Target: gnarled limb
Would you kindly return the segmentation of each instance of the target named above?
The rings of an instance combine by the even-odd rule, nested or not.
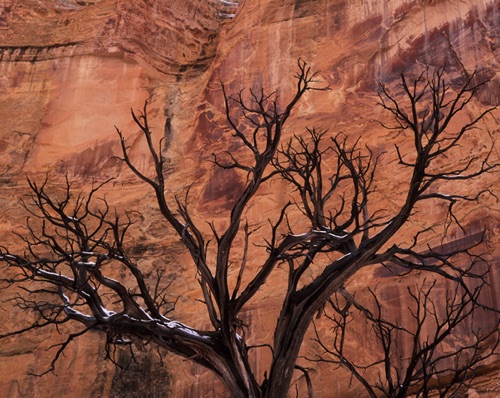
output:
[[[459,166],[443,161],[493,108],[488,109],[453,131],[451,122],[470,102],[483,83],[475,85],[469,77],[455,92],[444,80],[443,71],[425,72],[413,80],[402,75],[400,93],[392,95],[386,87],[381,88],[380,103],[394,118],[395,126],[389,128],[411,143],[412,151],[406,154],[398,145],[395,150],[401,169],[410,175],[409,180],[403,180],[401,200],[388,211],[381,211],[373,202],[380,157],[343,134],[328,136],[326,131],[311,129],[286,141],[284,128],[298,102],[309,91],[326,90],[316,85],[316,76],[305,62],[298,61],[297,87],[289,101],[281,110],[275,95],[253,90],[230,96],[223,87],[227,123],[241,151],[213,156],[214,165],[223,169],[234,169],[246,176],[243,190],[233,203],[225,230],[220,231],[210,222],[211,236],[195,225],[189,206],[189,188],[184,199],[169,196],[165,183],[162,141],[156,146],[148,120],[146,107],[132,116],[146,142],[154,166],[151,175],[134,166],[124,135],[118,130],[123,160],[136,176],[153,189],[159,211],[189,253],[195,268],[211,326],[202,330],[185,325],[174,318],[173,305],[160,281],[146,278],[125,248],[125,236],[132,223],[131,217],[115,215],[105,200],[95,201],[96,186],[86,195],[73,195],[69,181],[60,194],[47,193],[46,182],[40,186],[30,181],[31,197],[24,205],[31,216],[21,237],[26,249],[23,254],[14,254],[4,247],[0,251],[0,260],[18,274],[3,278],[5,284],[27,289],[15,299],[22,309],[34,311],[38,316],[32,326],[3,336],[68,322],[83,325],[83,332],[96,329],[107,334],[107,345],[155,344],[204,366],[220,376],[235,397],[287,397],[301,344],[314,316],[361,268],[378,264],[397,264],[407,272],[415,270],[431,272],[457,284],[466,308],[477,306],[487,309],[467,280],[485,281],[485,273],[480,268],[484,258],[474,253],[474,245],[445,251],[422,245],[423,231],[418,231],[409,247],[396,239],[424,202],[448,204],[448,212],[441,221],[448,228],[456,221],[455,204],[461,201],[477,202],[480,193],[445,192],[441,183],[472,180],[497,169],[493,147]],[[281,288],[283,300],[272,343],[272,357],[262,383],[251,365],[240,313],[264,286],[275,269],[282,263],[288,274]],[[289,188],[290,199],[270,221],[270,233],[263,246],[268,250],[263,258],[252,255],[251,229],[246,219],[249,205],[263,185],[279,177]],[[232,286],[229,278],[231,254],[240,234],[243,239],[243,254]],[[112,277],[115,266],[126,271],[127,284]],[[427,312],[426,298],[409,291]],[[455,316],[456,301],[449,301],[449,320]],[[352,303],[338,307],[343,315]],[[380,335],[387,325],[381,322]],[[351,362],[351,372],[358,368]],[[459,264],[457,258],[468,260]]]

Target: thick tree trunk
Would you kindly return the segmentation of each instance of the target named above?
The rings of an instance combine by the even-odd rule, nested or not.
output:
[[[231,397],[238,398],[262,398],[262,394],[261,389],[255,378],[249,363],[244,343],[237,334],[231,334],[228,341],[221,336],[217,339],[214,350],[208,353],[210,362],[218,369],[218,373],[222,380],[226,386]]]
[[[315,314],[327,301],[354,273],[358,271],[363,263],[370,255],[371,251],[366,251],[362,256],[353,254],[347,255],[337,262],[329,266],[324,272],[324,278],[317,278],[322,283],[312,283],[300,291],[289,294],[285,300],[275,333],[273,363],[267,385],[263,395],[266,398],[286,398],[288,393],[299,352],[306,332]]]
[[[267,385],[264,394],[264,398],[283,398],[287,397],[300,348],[304,337],[314,313],[321,307],[319,305],[308,308],[304,308],[304,303],[300,303],[298,307],[303,309],[282,314],[279,326],[276,331],[275,340],[276,344],[274,352],[274,358]]]
[[[299,352],[306,332],[311,322],[314,315],[324,304],[331,295],[335,289],[340,287],[343,282],[339,282],[313,300],[303,300],[299,302],[293,299],[288,301],[284,307],[279,320],[275,335],[275,342],[273,363],[270,373],[269,379],[263,396],[266,398],[286,398],[288,393]],[[348,278],[342,278],[343,281]]]

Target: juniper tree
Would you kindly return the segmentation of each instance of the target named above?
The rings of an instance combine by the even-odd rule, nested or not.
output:
[[[380,87],[379,103],[395,124],[383,124],[401,143],[394,148],[404,180],[398,206],[384,211],[373,205],[377,191],[377,167],[382,159],[349,136],[311,128],[303,134],[292,135],[284,131],[298,103],[307,93],[326,90],[307,63],[299,61],[294,93],[283,107],[274,93],[252,90],[230,95],[222,85],[228,131],[239,149],[213,155],[215,167],[236,171],[245,185],[233,202],[224,230],[211,224],[211,235],[204,232],[191,216],[189,201],[170,195],[165,171],[167,152],[153,138],[146,108],[131,114],[145,141],[153,164],[152,170],[142,171],[132,160],[125,135],[118,129],[123,163],[153,191],[159,212],[183,246],[194,266],[202,300],[210,323],[205,329],[179,322],[179,314],[172,310],[168,289],[161,288],[162,273],[145,273],[125,244],[132,222],[126,211],[120,215],[106,199],[97,197],[102,184],[96,184],[86,193],[75,193],[68,179],[63,194],[52,191],[47,180],[40,182],[29,180],[30,193],[23,203],[30,216],[20,237],[26,250],[16,253],[2,246],[0,259],[5,265],[2,287],[17,291],[14,303],[24,311],[35,313],[35,321],[23,330],[4,331],[3,338],[63,324],[80,325],[57,346],[49,371],[53,370],[59,356],[73,340],[93,330],[104,334],[109,353],[114,346],[156,346],[201,365],[218,375],[233,397],[287,397],[295,370],[307,372],[298,362],[299,351],[316,314],[321,313],[334,296],[345,292],[345,283],[366,267],[395,264],[409,272],[423,272],[443,278],[460,290],[466,308],[485,307],[469,281],[485,281],[486,273],[480,266],[485,260],[473,250],[474,244],[443,252],[428,246],[422,251],[422,230],[415,232],[412,245],[398,239],[427,203],[446,203],[447,210],[440,221],[448,227],[459,220],[454,210],[459,202],[474,202],[489,192],[463,193],[454,190],[454,183],[473,180],[494,171],[493,146],[462,163],[445,161],[493,108],[486,109],[459,127],[454,123],[485,83],[477,83],[476,73],[466,77],[458,87],[446,81],[443,69],[425,72],[411,79],[403,73],[398,87]],[[255,297],[278,267],[287,271],[287,280],[277,293],[282,303],[272,340],[267,343],[273,353],[264,373],[258,375],[249,357],[250,345],[245,336],[241,313],[248,304],[259,305]],[[263,186],[277,180],[288,186],[290,201],[276,211],[276,216],[266,227],[265,256],[253,256],[250,238],[253,232],[246,220],[248,208]],[[343,304],[335,304],[334,338],[341,338],[346,330],[338,326],[347,315],[346,307],[364,309],[344,295]],[[386,342],[386,330],[402,326],[385,322],[378,312],[365,311],[381,342]],[[345,365],[341,347],[322,345],[340,363]],[[235,263],[230,254],[243,242],[235,278],[230,276]],[[426,289],[410,293],[420,307],[426,306]],[[115,269],[126,270],[123,280],[115,278]],[[438,374],[431,365],[424,371]],[[455,303],[449,302],[452,318]],[[354,374],[360,369],[351,363]]]

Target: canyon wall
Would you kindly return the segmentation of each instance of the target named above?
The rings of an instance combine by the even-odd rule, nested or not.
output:
[[[454,79],[478,69],[478,78],[491,80],[468,109],[465,118],[498,104],[500,87],[499,49],[500,11],[496,0],[240,0],[238,7],[220,1],[180,0],[92,0],[6,0],[0,15],[0,155],[0,246],[16,245],[11,232],[27,216],[17,201],[27,191],[26,175],[39,181],[48,173],[56,185],[65,174],[79,188],[88,188],[92,182],[117,177],[106,189],[108,201],[119,209],[132,209],[141,221],[134,230],[134,252],[144,270],[165,267],[172,280],[172,297],[180,295],[176,310],[184,321],[197,327],[206,323],[194,271],[179,243],[171,237],[155,210],[154,196],[114,157],[120,153],[115,126],[123,131],[131,148],[131,159],[144,171],[153,167],[129,110],[142,108],[146,99],[155,138],[167,138],[169,195],[183,194],[190,184],[194,217],[225,225],[233,196],[243,184],[238,174],[213,169],[212,156],[231,145],[224,123],[224,106],[220,81],[231,92],[246,88],[263,88],[277,92],[284,101],[293,94],[297,59],[308,61],[331,90],[307,95],[294,112],[287,133],[301,132],[308,126],[357,137],[377,154],[392,148],[399,141],[376,121],[388,118],[376,104],[378,84],[395,85],[402,70],[410,74],[427,66],[447,66],[447,78]],[[167,355],[162,366],[157,355],[140,354],[137,364],[122,372],[105,360],[103,336],[88,334],[72,343],[56,367],[56,374],[38,378],[29,374],[44,370],[50,363],[52,351],[46,349],[61,338],[54,329],[0,341],[0,389],[6,397],[172,396],[177,397],[227,396],[227,392],[215,377],[186,361]],[[486,197],[480,203],[460,209],[467,232],[452,231],[449,238],[459,241],[485,228],[489,253],[493,265],[489,303],[500,306],[499,224],[500,211],[494,198]],[[262,344],[272,337],[280,299],[278,288],[283,274],[277,273],[245,312],[254,344]],[[369,271],[352,281],[351,288],[362,292],[369,284],[386,297],[389,308],[406,308],[405,286],[378,270]],[[317,397],[359,396],[360,390],[349,387],[349,379],[322,365],[312,373]],[[288,197],[277,184],[259,194],[248,215],[255,225],[264,223]],[[398,205],[397,161],[390,160],[380,170],[384,206]],[[483,152],[499,132],[498,111],[486,118],[468,143]],[[492,363],[469,396],[494,397],[500,390],[498,371]],[[28,324],[29,316],[2,300],[0,311],[3,331]],[[497,176],[492,175],[478,181],[474,188],[498,190]],[[264,368],[268,351],[258,350],[253,361]],[[429,223],[442,209],[426,209]],[[125,365],[128,356],[121,353],[117,361]],[[0,298],[5,301],[12,293],[2,290]],[[305,380],[298,380],[299,389],[304,392]],[[467,158],[469,149],[465,149],[458,162]],[[169,135],[165,137],[167,117],[170,121]],[[354,340],[362,341],[364,330]],[[369,349],[360,345],[360,355]]]

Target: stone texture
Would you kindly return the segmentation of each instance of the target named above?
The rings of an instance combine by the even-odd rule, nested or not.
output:
[[[118,149],[114,125],[126,132],[133,159],[144,171],[151,167],[145,146],[131,120],[129,108],[139,109],[148,97],[151,121],[158,139],[163,136],[166,116],[173,120],[168,145],[170,194],[183,193],[191,182],[192,208],[196,219],[212,218],[217,227],[225,225],[232,198],[243,186],[238,173],[215,170],[209,162],[211,154],[232,145],[223,124],[224,114],[220,80],[231,90],[263,86],[276,91],[284,101],[294,90],[293,74],[298,57],[312,63],[320,78],[331,86],[331,91],[308,95],[297,108],[288,132],[302,132],[306,126],[343,132],[354,139],[360,137],[377,155],[400,141],[375,123],[386,116],[375,106],[378,81],[393,84],[403,68],[410,73],[423,65],[448,66],[450,79],[480,67],[480,77],[493,80],[463,118],[497,103],[500,86],[498,44],[500,13],[495,0],[398,0],[389,2],[372,0],[241,0],[234,18],[220,18],[234,9],[215,0],[207,3],[193,0],[85,1],[59,0],[7,0],[0,12],[0,84],[3,94],[0,100],[0,232],[3,244],[11,243],[11,229],[25,217],[16,200],[26,191],[25,174],[41,179],[49,171],[55,180],[67,173],[77,186],[87,187],[91,180],[119,176],[108,188],[108,200],[121,209],[134,208],[141,222],[134,230],[134,252],[145,268],[165,267],[173,278],[172,295],[182,294],[177,310],[182,320],[199,327],[206,323],[193,270],[180,244],[165,234],[166,226],[159,222],[152,195],[114,157]],[[27,373],[40,370],[50,362],[50,352],[44,351],[58,336],[42,332],[5,341],[0,349],[0,389],[10,397],[49,396],[65,397],[122,396],[124,390],[135,391],[127,381],[145,377],[137,367],[122,375],[103,359],[102,338],[92,334],[75,342],[57,367],[57,375],[36,379]],[[151,371],[151,396],[227,396],[227,392],[212,375],[186,361],[167,355],[163,371],[156,357],[145,357],[143,366]],[[251,342],[258,344],[270,341],[280,304],[279,287],[285,274],[278,271],[245,311]],[[486,226],[488,247],[492,256],[498,258],[500,245],[500,213],[495,199],[485,197],[479,205],[460,208],[470,234]],[[372,270],[351,281],[352,288],[362,292],[368,279],[384,295],[390,308],[405,308],[405,285],[392,282],[382,271]],[[263,190],[247,212],[252,225],[265,223],[288,198],[283,184],[276,184]],[[359,396],[359,390],[349,389],[346,375],[321,366],[313,374],[317,396]],[[384,186],[378,204],[382,209],[397,205],[402,184],[395,177],[394,154],[388,155],[380,171]],[[469,396],[491,397],[500,390],[496,363],[491,365]],[[488,117],[468,143],[479,149],[499,132],[497,118]],[[24,323],[23,316],[4,302],[0,308],[4,326]],[[499,266],[495,264],[492,281],[491,304],[500,305]],[[263,347],[252,353],[261,378],[270,352]],[[499,190],[496,175],[477,182],[477,190],[486,187]],[[429,222],[443,212],[441,208],[426,208]],[[450,162],[466,162],[468,154],[466,150]],[[449,239],[459,241],[463,237],[457,230]],[[363,329],[353,341],[364,341]],[[359,346],[360,356],[370,348]],[[253,259],[263,255],[256,248]],[[261,239],[264,229],[254,235]],[[303,392],[304,380],[298,381]]]

